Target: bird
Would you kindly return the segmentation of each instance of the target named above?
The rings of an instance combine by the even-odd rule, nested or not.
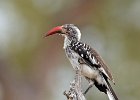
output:
[[[64,38],[64,45],[63,47],[65,51],[65,53],[67,57],[72,65],[74,69],[78,69],[81,68],[81,73],[89,82],[89,86],[84,93],[85,94],[87,93],[90,88],[94,85],[98,88],[98,90],[108,95],[109,100],[118,100],[118,98],[116,94],[111,86],[109,82],[109,80],[113,82],[115,84],[113,77],[108,67],[105,63],[104,61],[97,51],[87,44],[80,41],[81,39],[81,32],[78,27],[73,24],[66,24],[52,28],[52,29],[46,33],[45,32],[45,37],[47,37],[56,34],[62,35]]]

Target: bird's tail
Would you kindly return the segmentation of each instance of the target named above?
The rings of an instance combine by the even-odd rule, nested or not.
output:
[[[107,79],[106,81],[108,88],[107,93],[109,100],[118,100],[118,98],[115,93],[110,84]]]

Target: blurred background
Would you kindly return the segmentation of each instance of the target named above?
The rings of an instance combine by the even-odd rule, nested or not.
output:
[[[66,100],[66,98],[63,94],[64,90],[69,90],[69,83],[73,80],[74,76],[74,71],[71,65],[68,60],[67,61],[63,48],[63,37],[56,35],[44,39],[43,34],[52,28],[58,25],[62,25],[68,23],[74,24],[78,26],[82,33],[82,41],[86,42],[97,50],[105,60],[113,74],[116,83],[115,87],[112,83],[113,87],[120,100],[139,100],[140,96],[140,66],[140,44],[140,0],[73,0],[0,0],[0,100]],[[101,93],[94,87],[86,95],[87,100],[109,100],[105,94]],[[83,90],[87,88],[88,83],[83,79],[84,83],[83,86]]]

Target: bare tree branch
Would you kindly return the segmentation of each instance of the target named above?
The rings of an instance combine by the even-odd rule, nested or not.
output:
[[[75,80],[74,78],[73,82],[70,83],[70,89],[67,93],[67,91],[64,91],[64,94],[67,98],[67,100],[86,100],[86,99],[82,92],[81,85],[81,77],[82,79],[81,75],[81,71],[77,70],[76,71]]]

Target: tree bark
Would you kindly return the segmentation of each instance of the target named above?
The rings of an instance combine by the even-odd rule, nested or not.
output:
[[[67,100],[86,100],[86,99],[83,93],[82,94],[81,84],[81,80],[82,76],[81,75],[81,71],[77,70],[76,71],[75,80],[74,78],[73,82],[70,83],[70,89],[67,93],[67,91],[64,91],[64,94],[67,98]]]

